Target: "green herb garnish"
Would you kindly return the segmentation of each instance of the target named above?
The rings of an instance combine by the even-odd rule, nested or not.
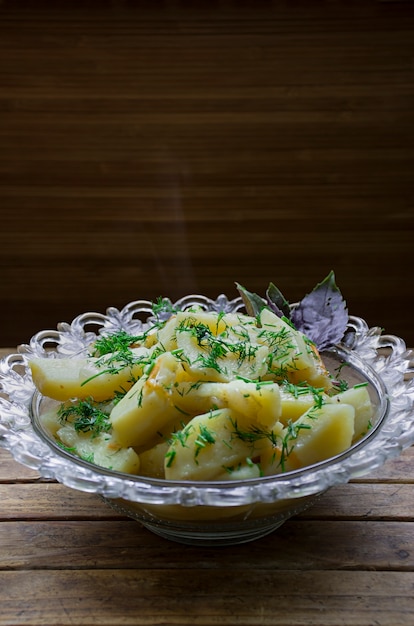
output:
[[[112,334],[103,335],[96,340],[92,346],[93,350],[91,354],[92,356],[97,357],[103,356],[110,353],[119,352],[123,352],[128,349],[134,344],[142,341],[142,336],[135,336],[128,334],[125,330],[120,330]]]
[[[108,415],[94,404],[92,400],[80,400],[78,403],[70,405],[61,405],[58,410],[57,414],[61,422],[71,422],[76,432],[91,433],[92,439],[102,433],[110,432],[111,426]]]

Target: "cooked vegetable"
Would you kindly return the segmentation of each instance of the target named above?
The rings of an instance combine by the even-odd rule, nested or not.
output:
[[[33,380],[38,390],[44,395],[57,400],[64,401],[74,398],[84,399],[90,397],[99,402],[114,396],[118,393],[124,393],[142,374],[145,367],[151,359],[151,351],[144,347],[129,349],[127,357],[125,351],[121,356],[118,352],[110,353],[103,357],[73,358],[52,359],[48,358],[32,358],[30,364]]]
[[[344,303],[331,275],[293,310],[273,283],[266,292],[271,304],[239,287],[250,315],[238,313],[208,312],[195,307],[185,311],[162,310],[161,300],[155,308],[155,322],[140,336],[131,336],[122,331],[100,337],[90,348],[89,356],[81,358],[33,358],[30,365],[34,382],[43,394],[64,403],[42,416],[44,427],[69,451],[96,464],[119,471],[175,480],[222,480],[250,478],[298,469],[339,454],[348,448],[370,428],[374,410],[367,388],[361,385],[345,390],[338,386],[327,370],[313,340],[292,325],[292,318],[301,320],[302,326],[309,319],[305,309],[309,306],[318,319],[318,333],[329,324],[329,315],[322,315],[322,309],[328,307],[340,317],[326,337],[326,343],[338,336],[343,322]]]

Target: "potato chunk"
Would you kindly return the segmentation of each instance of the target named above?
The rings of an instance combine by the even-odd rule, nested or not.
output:
[[[281,385],[280,390],[281,413],[280,420],[286,426],[291,422],[295,422],[300,417],[309,409],[315,405],[315,396],[311,391],[304,388],[300,388],[300,393],[295,393],[296,386],[292,386],[292,388],[289,392],[289,387]]]
[[[164,441],[159,443],[139,454],[140,464],[140,475],[158,478],[165,478],[165,469],[164,471],[165,456],[170,445],[168,441]]]
[[[140,467],[140,458],[132,448],[122,448],[110,435],[102,433],[96,436],[91,438],[88,434],[76,432],[71,424],[66,424],[59,429],[57,434],[61,442],[75,453],[81,458],[111,470],[133,474],[138,474]]]
[[[92,396],[96,402],[100,402],[113,397],[117,391],[121,392],[130,388],[134,380],[141,376],[145,365],[150,358],[150,352],[146,347],[132,348],[131,352],[136,362],[130,366],[123,366],[114,362],[109,363],[110,355],[98,358],[91,357],[87,358],[32,358],[29,362],[34,384],[43,395],[59,401],[66,401],[72,398],[84,399]]]
[[[261,377],[266,371],[266,361],[268,354],[268,347],[253,340],[255,326],[251,322],[251,318],[246,317],[250,333],[246,331],[242,334],[240,320],[236,317],[203,312],[177,315],[177,326],[176,333],[177,345],[182,354],[186,369],[193,378],[198,380],[227,382],[238,376],[253,379]],[[232,325],[237,321],[238,325]]]
[[[149,375],[143,375],[120,401],[115,405],[110,414],[114,437],[122,446],[144,446],[151,441],[162,428],[181,413],[173,401],[173,386],[176,379],[176,370],[180,363],[171,352],[167,352],[158,356]]]
[[[332,397],[331,400],[334,403],[343,403],[352,405],[355,410],[355,421],[353,442],[358,439],[365,434],[366,434],[371,426],[371,420],[374,413],[374,408],[366,385],[353,387]]]
[[[272,426],[279,418],[281,414],[280,386],[270,381],[262,382],[249,382],[242,380],[236,379],[225,383],[209,382],[193,383],[188,381],[176,382],[171,389],[173,403],[185,414],[193,416],[219,408],[232,408],[237,412],[250,418],[262,426]]]
[[[329,375],[315,346],[301,332],[297,331],[267,308],[263,308],[260,314],[261,330],[258,331],[258,340],[269,346],[268,369],[267,376],[277,380],[288,380],[293,383],[297,383],[305,381],[314,386],[330,389],[332,385]]]
[[[261,460],[262,469],[266,475],[284,471],[294,470],[314,464],[339,454],[351,446],[354,433],[355,408],[349,404],[336,404],[326,403],[319,408],[313,407],[307,411],[292,424],[285,428],[281,434],[280,440],[276,446],[269,442],[266,448],[262,451]]]
[[[243,440],[235,435],[235,424],[238,420],[237,415],[229,409],[219,409],[193,418],[181,432],[175,434],[165,457],[165,478],[176,480],[214,480],[222,476],[227,470],[229,474],[254,453],[254,448],[252,444]]]

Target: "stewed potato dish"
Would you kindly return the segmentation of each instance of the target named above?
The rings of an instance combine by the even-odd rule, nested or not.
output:
[[[285,319],[264,306],[256,317],[239,313],[207,312],[197,308],[173,312],[168,320],[155,322],[139,335],[132,336],[123,331],[101,336],[90,346],[89,354],[80,358],[31,358],[30,365],[34,383],[42,394],[56,401],[56,406],[41,416],[43,425],[62,447],[80,457],[101,466],[121,472],[174,480],[235,480],[276,474],[301,468],[334,456],[346,450],[369,429],[374,409],[367,389],[363,384],[347,389],[339,384],[326,369],[314,343]]]

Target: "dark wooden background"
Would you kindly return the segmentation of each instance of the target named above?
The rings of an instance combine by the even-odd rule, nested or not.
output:
[[[121,307],[131,300],[165,295],[174,299],[190,292],[236,296],[235,281],[262,293],[272,279],[291,301],[298,299],[332,269],[353,313],[402,337],[413,347],[414,111],[414,2],[353,1],[156,1],[2,0],[0,8],[0,346],[27,342],[33,333],[88,310],[105,311],[107,306]]]

